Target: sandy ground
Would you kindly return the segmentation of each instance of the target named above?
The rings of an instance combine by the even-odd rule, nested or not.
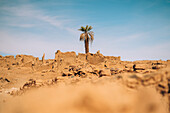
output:
[[[127,68],[129,64],[125,64],[125,67],[121,70],[117,71],[116,70],[114,74],[110,74],[110,69],[108,72],[108,67],[102,64],[104,67],[102,71],[97,72],[98,65],[93,65],[86,63],[86,65],[77,71],[70,70],[70,68],[63,68],[62,71],[58,71],[59,68],[46,69],[36,71],[33,66],[29,66],[21,65],[20,66],[14,65],[8,66],[4,65],[0,67],[0,113],[67,113],[169,113],[169,105],[170,95],[169,97],[170,89],[169,91],[170,83],[170,64],[166,62],[160,63],[156,65],[162,68],[156,68],[151,65],[153,69],[149,69],[150,64],[146,63],[144,60],[142,66],[138,66],[135,71],[130,68]],[[114,65],[121,68],[124,62],[120,61],[118,65]],[[79,68],[81,64],[77,62],[77,66],[70,66],[72,67]],[[38,65],[41,67],[47,64],[50,65],[47,63]],[[96,68],[89,69],[89,67],[94,67]],[[143,64],[147,64],[147,66],[143,66]],[[92,69],[92,72],[88,71]],[[86,71],[81,71],[84,69]]]
[[[19,96],[10,97],[6,97],[7,100],[1,104],[1,113],[28,113],[32,112],[39,113],[54,113],[58,112],[65,113],[81,113],[79,112],[86,113],[166,113],[166,103],[163,99],[161,95],[157,93],[155,89],[151,87],[141,87],[137,90],[128,89],[127,87],[113,80],[109,77],[104,77],[99,79],[96,78],[93,82],[87,79],[81,80],[74,78],[74,80],[68,80],[67,84],[61,82],[61,83],[50,86],[46,86],[38,88],[33,88],[29,90],[23,94]]]

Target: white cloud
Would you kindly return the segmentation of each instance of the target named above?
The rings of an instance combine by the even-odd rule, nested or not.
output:
[[[9,25],[17,27],[34,27],[40,23],[34,23],[34,26],[33,24],[25,23],[21,23],[23,20],[28,20],[34,22],[35,20],[36,19],[42,22],[47,23],[50,25],[60,29],[65,30],[73,34],[74,34],[76,33],[72,30],[70,29],[73,29],[67,26],[67,24],[72,20],[67,19],[63,19],[64,17],[62,19],[62,20],[57,18],[61,17],[60,18],[62,17],[59,15],[55,16],[51,16],[44,13],[45,12],[39,9],[36,9],[35,6],[31,5],[18,5],[16,6],[10,7],[4,6],[6,7],[1,7],[0,10],[4,11],[5,12],[9,15],[8,20],[10,20],[10,22],[13,22],[8,24]],[[16,23],[19,19],[20,21],[17,23]],[[12,19],[9,18],[13,17],[12,18]],[[27,21],[23,21],[25,22]],[[13,18],[14,17],[16,18]]]
[[[31,28],[36,26],[33,24],[7,24],[10,26],[18,27],[27,28]]]
[[[1,12],[2,11],[4,12],[9,16],[4,20],[8,21],[8,22],[4,24],[10,26],[15,27],[28,28],[32,28],[36,27],[41,29],[39,25],[43,24],[47,24],[48,26],[52,26],[59,29],[67,33],[64,36],[69,38],[68,40],[64,40],[62,39],[62,35],[56,36],[56,39],[51,39],[47,40],[47,36],[51,37],[50,33],[49,35],[43,35],[43,33],[37,34],[32,33],[34,32],[17,32],[10,30],[6,30],[1,27],[0,36],[0,52],[6,53],[17,54],[31,54],[35,56],[41,57],[43,53],[46,53],[46,58],[54,58],[54,53],[59,49],[62,51],[75,51],[80,52],[80,50],[84,50],[84,49],[81,43],[77,44],[78,40],[75,39],[70,42],[70,38],[74,37],[78,35],[78,33],[77,29],[74,29],[70,27],[68,27],[67,23],[68,23],[72,20],[66,19],[61,19],[65,17],[64,16],[58,15],[50,16],[52,15],[47,14],[43,11],[36,8],[35,6],[31,5],[16,5],[18,6],[6,7],[8,6],[0,7]],[[30,21],[34,23],[29,23]],[[58,32],[58,34],[62,34],[60,33]],[[71,36],[69,36],[70,34],[71,32]]]

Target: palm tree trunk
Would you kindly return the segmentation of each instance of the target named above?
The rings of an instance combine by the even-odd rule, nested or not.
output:
[[[85,45],[85,50],[86,54],[89,53],[89,39],[87,34],[86,33]]]

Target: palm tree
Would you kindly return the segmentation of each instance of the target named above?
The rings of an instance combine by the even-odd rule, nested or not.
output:
[[[83,32],[80,36],[80,41],[84,41],[85,45],[85,52],[88,53],[89,53],[89,41],[92,43],[94,39],[94,35],[93,31],[89,31],[92,29],[92,26],[87,27],[89,26],[87,24],[86,27],[81,26],[81,28],[79,30]]]

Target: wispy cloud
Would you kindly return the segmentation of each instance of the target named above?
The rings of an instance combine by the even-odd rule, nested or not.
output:
[[[33,24],[7,24],[10,26],[18,27],[27,28],[31,28],[36,26]]]
[[[78,34],[76,29],[72,27],[68,27],[72,25],[67,25],[73,21],[73,20],[69,19],[63,15],[50,15],[48,11],[46,12],[45,10],[39,9],[34,5],[30,4],[17,4],[13,6],[4,6],[0,7],[0,13],[4,14],[3,18],[0,18],[0,24],[6,26],[4,27],[8,27],[8,29],[3,29],[3,27],[0,27],[1,31],[0,32],[0,51],[4,53],[19,54],[32,54],[36,56],[41,57],[42,54],[45,53],[47,54],[47,58],[53,58],[55,53],[57,49],[59,49],[63,51],[70,51],[74,50],[75,51],[79,51],[81,47],[78,47],[77,40],[72,40],[72,42],[70,42],[70,38]],[[28,29],[22,31],[24,32],[20,32],[20,28],[17,32],[15,32],[17,28],[14,28],[14,30],[11,30],[11,27],[16,27],[25,29],[26,28],[30,28],[31,30],[38,29],[42,29],[42,27],[44,27],[42,31],[44,31],[49,30],[46,34],[42,33],[38,31],[38,33],[33,31],[29,32],[26,32],[30,30]],[[51,33],[50,29],[51,30],[57,31],[52,35],[49,33]],[[65,38],[63,35],[64,31],[65,33]],[[59,28],[61,32],[63,33],[59,32]],[[66,40],[61,40],[63,39],[68,39]],[[53,39],[50,37],[54,37]],[[55,37],[54,34],[56,35]],[[68,38],[69,35],[69,40]],[[49,39],[46,38],[48,37]]]
[[[75,32],[71,30],[71,28],[67,26],[67,22],[68,23],[73,20],[65,19],[63,19],[64,17],[61,19],[61,16],[59,15],[52,16],[48,14],[45,14],[42,10],[38,9],[33,5],[19,5],[11,7],[7,6],[1,7],[0,10],[6,12],[8,15],[8,20],[10,20],[10,22],[13,22],[7,25],[9,25],[17,27],[35,27],[36,25],[37,24],[38,26],[38,23],[36,23],[33,21],[37,20],[41,21],[50,25],[57,28],[62,29],[74,34]],[[34,24],[30,24],[23,20],[25,20],[31,21],[35,23]],[[16,23],[18,19],[19,21],[20,19],[20,22]],[[26,22],[23,25],[22,21]],[[12,17],[11,21],[10,18],[10,17]]]

